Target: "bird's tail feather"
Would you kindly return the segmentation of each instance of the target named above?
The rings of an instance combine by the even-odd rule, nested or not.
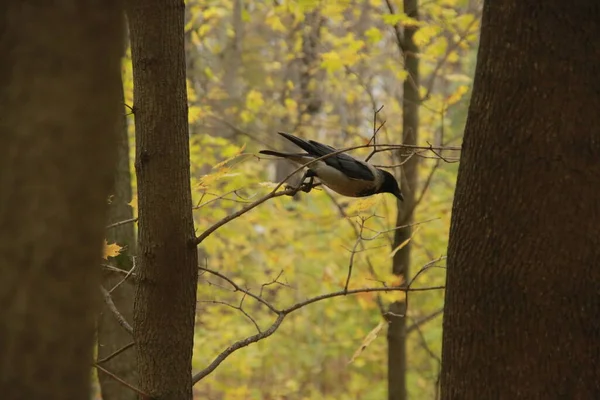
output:
[[[262,150],[258,152],[261,154],[273,156],[287,159],[300,164],[304,164],[309,162],[315,158],[306,153],[286,153],[268,150]]]
[[[261,154],[268,155],[283,158],[294,158],[306,156],[306,154],[285,153],[281,152],[274,151],[268,150],[262,150],[258,152]]]
[[[293,135],[283,132],[278,132],[279,134],[287,139],[310,154],[314,151],[312,145],[303,139],[297,137]]]

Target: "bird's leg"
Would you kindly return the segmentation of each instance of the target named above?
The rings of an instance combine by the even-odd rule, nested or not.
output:
[[[314,176],[316,176],[313,171],[309,170],[306,170],[301,179],[300,182],[297,187],[295,187],[291,185],[286,185],[286,189],[293,189],[293,191],[290,195],[295,195],[300,189],[304,192],[309,193],[311,190],[313,186],[313,182]],[[305,182],[306,178],[310,178],[308,182]]]
[[[309,193],[313,187],[313,182],[316,175],[311,169],[307,170],[301,182],[302,182],[300,186],[301,190],[305,192],[305,193]],[[304,182],[304,178],[305,179],[309,178],[308,182]]]

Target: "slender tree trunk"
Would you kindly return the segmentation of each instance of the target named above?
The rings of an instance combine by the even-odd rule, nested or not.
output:
[[[124,114],[118,123],[118,151],[113,194],[109,207],[108,224],[133,219],[133,210],[130,204],[132,197],[131,177],[129,159],[129,144],[127,120]],[[101,310],[98,322],[98,360],[106,357],[132,342],[133,338],[126,330],[122,328],[109,309],[105,305]],[[108,270],[103,270],[102,284],[108,291],[117,285],[119,286],[111,293],[113,301],[119,311],[127,321],[133,321],[133,308],[135,293],[135,279],[130,277],[122,283],[124,275]],[[106,234],[108,243],[116,243],[123,248],[121,254],[111,260],[113,266],[124,271],[130,271],[133,266],[132,258],[135,254],[135,232],[133,223],[128,223],[109,229]],[[105,368],[129,383],[137,386],[137,366],[134,349],[131,348],[103,364]],[[101,373],[97,375],[101,386],[103,400],[133,400],[137,398],[137,394],[108,375]],[[121,84],[121,104],[123,101],[123,89]]]
[[[406,350],[406,302],[405,298],[390,305],[389,325],[387,334],[388,342],[388,400],[403,400],[407,399],[406,378],[407,369]],[[411,26],[404,29],[402,48],[404,59],[404,66],[408,74],[403,86],[403,131],[402,144],[416,145],[418,140],[419,114],[419,62],[417,56],[418,49],[413,40],[416,28]],[[396,222],[396,227],[412,223],[415,203],[415,192],[417,185],[417,169],[418,157],[413,157],[404,164],[401,179],[401,187],[404,197],[404,202],[398,202],[398,210]],[[411,246],[410,242],[394,254],[392,269],[394,274],[406,282],[409,273]],[[412,236],[412,230],[409,226],[395,231],[394,248],[406,242]],[[418,7],[417,0],[404,0],[404,12],[412,18],[418,19]]]
[[[138,282],[134,310],[134,324],[141,388],[156,399],[187,399],[191,397],[191,364],[198,270],[196,248],[189,245],[194,237],[190,183],[190,171],[184,45],[184,2],[173,0],[129,0],[127,10],[130,26],[134,82],[136,145],[136,169],[138,181],[139,230],[138,243]]]
[[[2,399],[87,399],[90,393],[90,371],[99,293],[99,263],[106,216],[106,202],[111,188],[116,150],[116,127],[121,110],[119,95],[120,60],[122,37],[122,10],[118,1],[95,2],[82,0],[76,3],[70,1],[36,2],[7,1],[0,6],[2,18],[0,45],[0,144],[0,391]]]
[[[600,3],[591,1],[566,2],[559,0],[537,2],[494,0],[484,4],[479,56],[458,178],[450,235],[443,346],[442,399],[600,399],[600,190],[600,68]]]

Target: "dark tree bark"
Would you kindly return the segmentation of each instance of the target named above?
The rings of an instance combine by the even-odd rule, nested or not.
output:
[[[122,110],[119,93],[122,33],[121,4],[117,1],[73,1],[35,2],[8,1],[1,4],[0,69],[0,390],[2,399],[87,399],[90,394],[90,369],[99,296],[99,262],[106,218],[106,205],[112,181],[116,150],[116,125]]]
[[[139,232],[138,239],[138,282],[134,310],[134,328],[138,359],[141,389],[156,399],[186,399],[192,396],[191,367],[198,267],[196,247],[191,245],[194,238],[190,184],[190,171],[184,43],[184,2],[175,0],[131,0],[126,3],[130,28],[134,81],[134,109],[136,133],[136,170],[138,181]]]
[[[406,312],[406,300],[393,302],[390,306],[389,326],[387,334],[388,344],[388,400],[403,400],[407,399],[406,382],[407,365],[406,354],[406,320],[404,316]],[[410,26],[405,28],[401,44],[401,48],[404,58],[404,67],[408,74],[403,84],[403,129],[402,144],[416,145],[418,140],[420,94],[419,93],[419,61],[417,57],[418,49],[413,39],[417,27]],[[404,198],[404,202],[398,202],[398,209],[396,221],[396,226],[401,226],[409,224],[413,221],[413,213],[415,205],[415,193],[418,178],[417,169],[418,157],[413,157],[404,164],[401,179],[401,188]],[[411,247],[410,242],[394,254],[392,272],[406,283],[408,281]],[[409,226],[395,231],[393,246],[395,248],[411,238],[412,230]],[[404,9],[406,14],[412,18],[418,19],[418,5],[417,0],[404,0]]]
[[[131,177],[129,159],[128,129],[126,116],[124,114],[118,123],[118,151],[112,200],[109,205],[108,224],[129,220],[133,218],[133,210],[130,204],[132,197]],[[133,341],[133,337],[119,323],[107,306],[103,306],[98,321],[98,360],[107,357]],[[102,283],[107,290],[119,285],[111,294],[113,302],[123,317],[129,322],[133,321],[133,308],[135,293],[135,280],[131,276],[123,283],[124,275],[110,270],[103,270]],[[135,232],[133,223],[127,223],[109,229],[106,233],[106,238],[109,243],[115,243],[122,247],[121,254],[110,260],[113,266],[124,271],[130,271],[133,266],[132,258],[135,254]],[[137,386],[137,365],[134,349],[131,348],[101,365],[127,382]],[[138,394],[106,374],[99,373],[98,377],[101,388],[103,400],[136,400]],[[123,101],[122,84],[121,86],[121,102]]]
[[[451,225],[443,345],[442,395],[443,399],[600,399],[600,136],[600,6],[599,2],[550,0],[545,2],[494,0],[484,4],[480,49],[473,93],[464,140]]]

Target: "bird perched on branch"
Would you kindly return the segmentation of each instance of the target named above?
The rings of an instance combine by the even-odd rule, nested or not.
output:
[[[317,177],[325,185],[339,194],[350,197],[364,197],[379,193],[391,193],[402,201],[403,197],[397,182],[393,175],[366,162],[357,159],[345,153],[339,153],[324,157],[339,150],[330,146],[311,140],[305,140],[283,132],[278,133],[289,140],[307,153],[286,153],[262,149],[259,153],[287,159],[302,165],[309,163],[306,167],[308,169],[302,179],[299,188],[304,187],[302,190],[309,192],[312,187],[313,177]],[[311,179],[307,185],[303,183],[307,177]],[[321,160],[313,161],[322,157]]]

